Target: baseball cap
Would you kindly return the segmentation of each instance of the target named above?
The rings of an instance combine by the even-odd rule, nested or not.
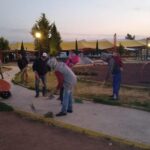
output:
[[[49,67],[54,69],[56,67],[57,63],[57,59],[54,57],[53,57],[49,59],[47,63],[49,66]]]
[[[48,56],[46,52],[45,51],[42,55],[43,57],[47,57]]]

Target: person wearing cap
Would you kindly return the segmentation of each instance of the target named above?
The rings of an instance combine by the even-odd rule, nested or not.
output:
[[[105,60],[108,64],[108,73],[107,71],[106,79],[104,80],[108,80],[110,72],[112,75],[112,81],[113,79],[112,83],[113,81],[112,86],[113,86],[112,89],[113,87],[111,98],[113,100],[119,100],[119,93],[121,82],[121,77],[123,69],[123,63],[120,56],[117,52],[114,51],[112,54],[106,54],[104,58],[103,56],[103,60]]]
[[[113,57],[112,55],[111,63],[110,65],[113,78],[113,94],[112,99],[115,100],[119,100],[119,92],[121,83],[121,79],[123,68],[123,63],[119,54],[120,53],[114,52],[113,53]]]
[[[57,79],[58,83],[57,87],[57,91],[58,89],[60,92],[59,96],[60,95],[58,99],[60,99],[62,105],[63,97],[63,89],[64,91],[63,84],[63,76],[59,71],[55,71],[55,75]],[[67,59],[65,63],[66,63],[67,66],[72,69],[75,65],[79,62],[80,58],[79,56],[72,52],[71,52],[68,59]]]
[[[71,52],[67,60],[66,59],[66,64],[71,68],[79,62],[80,58],[79,56],[72,52]]]
[[[63,62],[57,62],[56,58],[52,57],[54,58],[49,59],[47,63],[48,63],[49,66],[52,70],[60,72],[63,77],[63,89],[64,87],[63,94],[63,98],[61,111],[57,114],[55,115],[58,116],[64,116],[68,114],[66,113],[71,113],[73,112],[73,108],[72,104],[73,100],[73,89],[77,82],[77,78],[73,71]]]
[[[36,94],[35,97],[39,97],[39,90],[40,92],[39,88],[40,80],[42,81],[42,95],[45,96],[46,92],[46,73],[48,72],[48,68],[47,63],[48,57],[47,53],[43,52],[45,53],[42,53],[41,57],[37,58],[34,62],[32,67],[35,74],[35,90]]]

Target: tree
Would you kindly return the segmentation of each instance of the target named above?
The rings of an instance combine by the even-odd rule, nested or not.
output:
[[[35,49],[38,50],[43,50],[48,52],[49,51],[49,47],[50,37],[49,39],[51,32],[51,25],[46,17],[44,13],[43,12],[39,20],[38,19],[32,28],[31,32],[32,36],[35,38],[34,45],[35,43]],[[38,39],[36,36],[37,31],[38,32],[41,34],[41,38]]]
[[[122,56],[125,52],[124,46],[120,44],[118,48],[118,53]]]
[[[128,35],[124,38],[130,40],[134,40],[135,39],[135,35],[132,36],[131,34],[126,34]]]
[[[23,51],[24,49],[24,47],[23,40],[21,44],[21,49],[19,49]]]
[[[54,56],[58,54],[61,49],[60,45],[61,41],[61,37],[59,32],[57,30],[55,23],[53,23],[51,28],[51,32],[50,45],[50,49],[49,53]]]
[[[99,50],[98,39],[96,42],[96,50],[95,48],[96,51],[97,56],[99,54]]]
[[[75,54],[78,55],[79,53],[78,47],[78,43],[76,39],[75,44]]]
[[[0,37],[0,50],[8,50],[9,48],[9,44],[8,40],[4,39],[6,38]]]
[[[20,50],[22,57],[25,57],[26,53],[24,47],[23,41],[22,41]]]

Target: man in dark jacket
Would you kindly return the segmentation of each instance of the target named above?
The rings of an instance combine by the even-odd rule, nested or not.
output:
[[[40,79],[42,82],[42,93],[44,97],[46,93],[46,74],[48,71],[47,60],[48,56],[47,53],[43,52],[45,53],[42,53],[41,57],[36,59],[33,64],[33,70],[35,74],[35,89],[36,93],[35,97],[39,97],[39,89]]]

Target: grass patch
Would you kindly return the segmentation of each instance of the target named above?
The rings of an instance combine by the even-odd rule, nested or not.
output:
[[[121,105],[120,101],[111,100],[108,96],[104,95],[100,95],[102,96],[96,97],[94,95],[93,100],[95,103],[98,103],[111,105],[120,106]]]
[[[121,87],[119,101],[116,101],[110,100],[109,95],[112,95],[112,85],[109,83],[104,85],[100,82],[93,81],[89,80],[82,80],[79,76],[79,79],[77,85],[74,90],[75,102],[78,103],[83,103],[82,99],[83,100],[90,100],[95,102],[104,104],[121,106],[138,108],[141,109],[141,108],[144,110],[150,111],[150,90],[146,89],[131,87]],[[34,74],[31,68],[29,68],[28,71],[29,77],[28,84],[24,85],[24,84],[20,82],[20,74],[18,73],[13,80],[14,83],[23,85],[30,89],[34,89],[35,82],[34,78]],[[54,73],[48,73],[47,76],[47,87],[49,91],[54,90],[57,84],[57,81],[55,76]]]
[[[104,95],[106,96],[103,95],[99,97],[93,97],[93,101],[96,103],[107,104],[107,105],[122,106],[129,107],[138,109],[148,111],[150,112],[150,102],[141,102],[137,100],[129,102],[123,102],[118,100],[118,101],[111,100],[108,96]]]
[[[135,107],[142,110],[149,111],[150,113],[150,102],[144,101],[146,102],[133,101],[135,102],[131,102],[130,105],[131,107]]]
[[[12,80],[13,83],[18,84],[21,82],[20,72],[18,72]]]
[[[75,100],[75,103],[83,103],[83,100],[79,98],[75,98],[74,102]]]
[[[9,112],[14,110],[12,107],[4,103],[0,102],[0,111],[4,111],[2,112],[6,111]]]

